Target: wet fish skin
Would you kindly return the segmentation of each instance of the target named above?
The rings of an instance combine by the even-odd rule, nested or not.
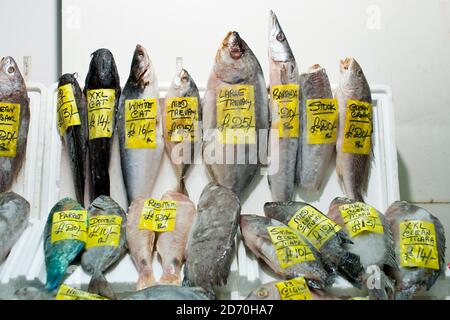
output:
[[[11,103],[20,104],[20,117],[16,145],[16,156],[12,157],[0,157],[0,192],[4,192],[10,190],[13,183],[17,177],[25,161],[26,155],[27,138],[30,120],[29,100],[26,87],[25,82],[14,59],[8,56],[0,59],[0,101]]]
[[[171,285],[156,285],[137,292],[132,293],[122,300],[210,300],[205,290],[199,287],[182,287]]]
[[[87,96],[87,91],[94,89],[114,89],[116,93],[115,98],[114,115],[112,120],[113,124],[113,132],[115,125],[115,117],[117,113],[120,96],[121,92],[119,76],[114,58],[111,52],[107,49],[101,48],[92,53],[88,73],[85,80],[84,95]],[[110,196],[110,180],[108,168],[110,160],[113,135],[111,138],[100,138],[88,140],[88,148],[90,173],[89,177],[90,193],[90,200],[91,202],[99,196],[102,195]]]
[[[30,215],[30,205],[26,199],[13,192],[0,193],[0,265],[4,262],[10,251],[14,245],[18,240],[26,228],[27,226]]]
[[[63,198],[54,205],[49,214],[44,230],[44,249],[46,269],[47,275],[45,289],[50,291],[58,287],[65,275],[67,269],[70,264],[85,247],[85,242],[78,240],[61,240],[51,244],[52,226],[53,218],[54,214],[61,211],[74,210],[84,210],[84,208],[76,201],[70,198]]]
[[[129,77],[121,94],[117,117],[117,131],[119,135],[119,140],[122,172],[127,194],[129,204],[136,198],[140,196],[149,198],[158,174],[163,154],[163,144],[161,122],[161,112],[159,104],[159,90],[158,83],[154,68],[146,50],[143,46],[137,45],[133,54]],[[139,148],[125,149],[125,101],[132,99],[143,99],[145,98],[155,98],[157,102],[156,137],[156,148]]]
[[[245,300],[281,300],[281,297],[277,287],[274,285],[280,281],[274,281],[263,284],[248,294]],[[340,299],[331,295],[324,291],[310,288],[311,296],[312,300],[340,300]]]
[[[445,271],[445,245],[446,241],[445,236],[445,230],[439,219],[423,208],[417,206],[404,201],[396,201],[386,211],[385,216],[390,224],[395,244],[395,252],[398,264],[398,268],[388,270],[390,276],[396,281],[396,291],[395,298],[398,300],[404,300],[411,299],[417,294],[429,289],[433,286],[437,279]],[[436,240],[440,269],[436,270],[428,268],[418,267],[410,268],[400,266],[400,245],[399,226],[401,222],[408,220],[420,220],[429,222],[434,224],[436,235]]]
[[[156,247],[158,253],[161,258],[163,273],[159,281],[159,284],[170,284],[181,285],[181,275],[180,277],[181,268],[185,260],[185,255],[186,245],[190,234],[191,228],[197,216],[195,205],[187,196],[182,193],[175,191],[168,191],[162,196],[162,200],[171,200],[177,202],[176,216],[174,229],[173,231],[160,233],[157,240]]]

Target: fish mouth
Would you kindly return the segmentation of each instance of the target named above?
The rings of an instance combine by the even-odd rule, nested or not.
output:
[[[150,69],[150,62],[146,50],[142,45],[138,44],[137,43],[135,50],[135,57],[144,59],[144,64],[143,68],[138,69],[143,71],[138,73],[137,72],[136,77],[138,82],[143,81],[143,80],[147,75]]]
[[[353,63],[354,59],[352,58],[346,57],[340,61],[340,66],[341,72],[345,71],[350,69]]]
[[[229,53],[231,57],[232,58],[236,60],[240,59],[244,53],[243,44],[243,42],[241,38],[238,33],[238,32],[234,31],[230,31],[225,38],[222,44],[223,47],[228,47]]]
[[[322,68],[319,64],[315,64],[311,66],[308,69],[308,73],[313,73],[321,70]]]

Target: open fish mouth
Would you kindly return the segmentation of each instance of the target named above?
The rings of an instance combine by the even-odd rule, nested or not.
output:
[[[341,71],[347,70],[350,69],[351,65],[353,61],[353,59],[348,57],[340,61]]]
[[[238,32],[234,31],[230,31],[225,38],[222,44],[223,47],[228,47],[230,56],[235,60],[240,59],[244,52],[243,46],[242,44],[242,40],[239,35]]]

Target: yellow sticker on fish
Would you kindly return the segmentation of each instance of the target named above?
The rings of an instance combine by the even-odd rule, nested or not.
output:
[[[255,115],[255,108],[254,85],[233,85],[231,86],[223,86],[218,88],[216,94],[217,117],[218,141],[222,144],[256,144]]]
[[[51,239],[52,244],[58,241],[65,240],[78,240],[86,243],[87,237],[87,210],[67,210],[65,211],[54,212],[52,220]]]
[[[120,239],[121,227],[122,221],[122,217],[115,215],[97,215],[99,216],[94,216],[89,219],[88,235],[86,247],[87,249],[95,247],[104,246],[109,246],[118,247]]]
[[[337,134],[338,104],[336,99],[308,99],[306,102],[306,116],[307,144],[327,144],[336,142]]]
[[[341,228],[335,223],[317,210],[311,206],[307,205],[298,210],[292,217],[288,224],[289,227],[299,232],[318,250],[319,250],[326,241],[337,233]]]
[[[421,267],[439,270],[440,268],[438,255],[436,234],[434,224],[430,222],[418,220],[411,220],[407,221],[402,221],[399,226],[400,248],[400,263],[402,267]]]
[[[272,99],[274,106],[278,106],[277,110],[280,121],[279,126],[279,138],[295,138],[299,137],[299,125],[300,121],[299,114],[299,90],[300,86],[297,84],[287,84],[285,85],[279,85],[273,86],[271,91]]]
[[[157,148],[156,137],[157,100],[153,98],[149,98],[147,99],[143,99],[125,100],[125,149],[136,148]]]
[[[277,288],[281,298],[281,300],[312,300],[311,293],[304,277],[298,277],[290,280],[281,282],[277,282],[275,285]]]
[[[20,104],[4,102],[0,102],[0,157],[15,157],[16,155],[17,139],[19,134],[20,114]]]
[[[161,200],[161,201],[151,198],[145,202],[141,216],[139,226],[140,229],[145,229],[150,230],[156,232],[164,232],[173,231],[175,226],[176,213],[177,205],[176,201],[165,200]]]
[[[366,155],[370,154],[371,148],[372,124],[372,105],[367,102],[352,100],[348,100],[346,111],[344,134],[342,149],[343,153],[365,154]]]
[[[89,140],[100,138],[111,138],[113,133],[115,98],[115,89],[94,89],[92,90],[87,90],[88,123],[89,133]]]
[[[64,284],[63,283],[60,287],[56,296],[56,300],[108,300],[108,299],[99,295],[94,294],[90,293],[77,289],[71,288],[71,287]]]
[[[166,134],[170,141],[174,142],[189,141],[197,141],[198,127],[198,101],[197,97],[173,97],[166,99]]]
[[[342,216],[348,232],[351,237],[354,237],[359,234],[365,231],[372,233],[384,233],[384,229],[380,218],[375,208],[361,202],[354,202],[356,203],[346,204],[339,206],[339,209]]]
[[[289,228],[285,227],[269,226],[267,229],[270,236],[272,242],[275,248],[277,257],[280,267],[284,269],[301,262],[310,261],[316,260],[312,251],[306,243],[301,239],[299,235]]]
[[[73,91],[72,84],[69,83],[58,87],[57,102],[57,125],[59,133],[62,136],[69,127],[72,126],[80,125],[81,123],[76,102]]]

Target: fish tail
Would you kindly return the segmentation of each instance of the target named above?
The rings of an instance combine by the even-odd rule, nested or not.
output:
[[[115,300],[117,298],[116,297],[112,289],[103,274],[98,274],[100,275],[94,275],[91,280],[88,287],[88,292],[100,295],[109,299]]]
[[[361,288],[362,286],[362,281],[361,277],[364,271],[364,269],[361,264],[359,256],[350,252],[346,252],[343,256],[338,265],[339,271],[344,274],[349,281],[356,287]]]
[[[46,290],[49,292],[57,288],[60,283],[63,276],[62,274],[47,272],[47,277],[45,286],[45,290]]]
[[[144,270],[140,272],[139,275],[136,287],[137,290],[141,290],[149,287],[153,285],[155,281],[154,277],[153,272],[152,270]]]
[[[179,274],[171,273],[163,273],[163,274],[160,279],[159,282],[160,285],[180,285],[181,281],[181,278]]]

